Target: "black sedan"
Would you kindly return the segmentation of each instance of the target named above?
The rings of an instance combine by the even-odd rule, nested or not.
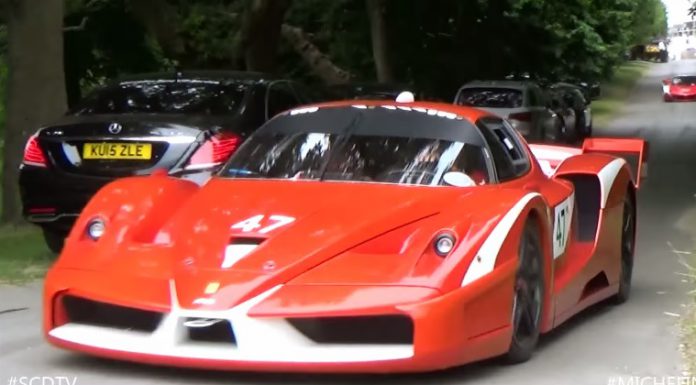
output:
[[[98,189],[116,178],[137,175],[147,175],[162,168],[172,175],[203,183],[237,148],[245,138],[276,113],[313,101],[302,85],[286,79],[278,79],[262,74],[231,72],[180,72],[168,74],[151,74],[128,78],[96,90],[54,124],[40,129],[27,142],[19,179],[24,215],[29,221],[42,227],[47,245],[55,252],[60,252],[64,240],[82,209]]]

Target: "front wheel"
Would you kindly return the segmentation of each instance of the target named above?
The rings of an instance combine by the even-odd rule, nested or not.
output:
[[[519,264],[515,280],[515,288],[513,302],[512,319],[513,333],[510,348],[506,356],[506,361],[513,364],[525,362],[530,359],[537,345],[540,334],[540,327],[542,315],[544,294],[544,274],[542,252],[538,226],[530,219],[526,225],[520,241],[519,250]]]

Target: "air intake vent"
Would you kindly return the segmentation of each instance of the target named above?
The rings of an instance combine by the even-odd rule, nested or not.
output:
[[[235,344],[236,342],[234,334],[231,325],[228,320],[222,319],[194,318],[187,318],[182,325],[187,328],[188,336],[189,341],[214,343]]]
[[[265,239],[263,238],[257,238],[242,237],[238,238],[232,238],[225,250],[224,259],[221,268],[229,268],[256,249]]]
[[[163,317],[163,313],[126,307],[99,302],[73,296],[64,296],[63,303],[69,322],[127,330],[131,330],[147,332],[154,332]]]

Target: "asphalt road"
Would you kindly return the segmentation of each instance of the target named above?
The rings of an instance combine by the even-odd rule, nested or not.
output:
[[[682,373],[678,323],[689,299],[686,293],[691,285],[676,273],[686,271],[678,262],[679,256],[688,257],[673,250],[691,250],[696,227],[696,104],[684,103],[665,104],[661,102],[660,79],[674,73],[696,71],[696,61],[655,64],[649,74],[639,84],[621,116],[606,129],[596,128],[596,135],[641,136],[651,141],[650,177],[640,193],[638,250],[633,295],[629,302],[621,306],[600,305],[579,316],[551,335],[544,337],[535,357],[528,363],[511,367],[492,361],[438,373],[419,375],[374,377],[219,373],[161,368],[119,363],[80,356],[53,348],[44,342],[40,333],[40,284],[22,288],[0,288],[0,385],[22,385],[22,382],[9,383],[12,376],[46,377],[42,385],[55,384],[99,384],[352,384],[359,380],[374,384],[458,384],[471,383],[500,384],[536,384],[621,385],[617,376],[676,376]],[[66,378],[59,382],[58,376]]]

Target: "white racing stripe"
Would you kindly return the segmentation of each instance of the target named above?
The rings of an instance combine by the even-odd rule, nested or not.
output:
[[[604,209],[608,200],[609,194],[615,180],[623,166],[627,163],[623,158],[617,158],[609,163],[597,174],[600,181],[601,192],[602,194],[601,204],[601,208]]]
[[[492,272],[494,268],[500,250],[512,227],[524,209],[530,201],[536,197],[541,196],[539,193],[530,193],[526,195],[511,208],[500,221],[489,235],[479,250],[476,256],[469,267],[461,284],[461,286],[467,285]]]

